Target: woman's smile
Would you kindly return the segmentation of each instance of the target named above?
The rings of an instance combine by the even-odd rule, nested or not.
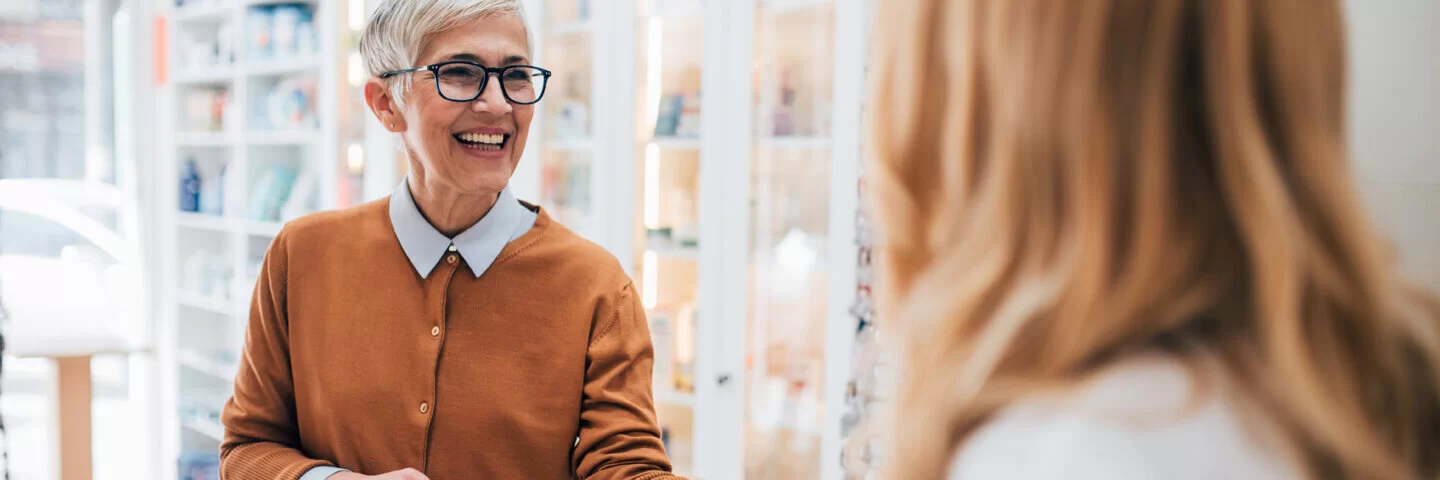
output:
[[[486,159],[508,158],[513,134],[502,129],[496,128],[483,128],[460,131],[453,133],[452,137],[458,148],[467,155]]]

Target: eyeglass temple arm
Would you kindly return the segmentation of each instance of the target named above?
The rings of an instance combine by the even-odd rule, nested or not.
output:
[[[430,69],[430,66],[424,66],[408,69],[385,72],[379,76],[383,79],[405,73],[409,73],[423,71]]]

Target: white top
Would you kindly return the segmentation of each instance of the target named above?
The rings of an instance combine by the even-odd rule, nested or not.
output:
[[[953,480],[995,479],[1018,480],[1058,479],[1075,480],[1118,480],[1281,479],[1300,478],[1300,471],[1288,459],[1271,422],[1225,398],[1225,385],[1215,385],[1196,394],[1194,376],[1176,363],[1167,360],[1139,359],[1125,362],[1103,373],[1092,383],[1065,394],[1023,400],[1005,408],[970,437],[957,455],[949,476]]]

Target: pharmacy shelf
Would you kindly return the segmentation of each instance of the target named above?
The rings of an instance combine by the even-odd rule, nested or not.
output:
[[[229,133],[223,132],[177,132],[175,139],[177,146],[186,147],[220,147],[229,146],[232,141],[232,137]]]
[[[650,18],[658,18],[664,20],[674,19],[697,20],[695,21],[703,20],[705,15],[705,9],[703,5],[693,4],[677,7],[666,7],[652,10],[643,15]],[[699,3],[697,2],[686,2],[689,3]]]
[[[204,253],[208,264],[234,272],[230,281],[253,282],[254,261],[263,256],[268,240],[279,232],[283,223],[250,220],[245,214],[266,169],[279,163],[308,173],[307,204],[318,210],[333,208],[343,172],[337,167],[342,116],[354,110],[341,103],[351,86],[344,81],[345,60],[354,49],[350,30],[342,31],[346,5],[358,3],[335,0],[184,0],[183,6],[172,0],[156,2],[156,14],[166,16],[164,37],[175,40],[165,44],[163,69],[169,73],[155,109],[160,137],[157,178],[179,179],[191,157],[206,164],[212,186],[216,167],[223,164],[230,174],[223,180],[226,216],[214,216],[180,211],[173,205],[179,185],[169,180],[163,208],[158,209],[160,250],[156,289],[166,302],[157,309],[159,358],[168,359],[159,380],[162,384],[163,457],[178,458],[188,451],[213,450],[225,433],[212,414],[193,416],[183,404],[189,399],[205,398],[205,410],[217,409],[229,392],[243,348],[240,343],[249,294],[236,291],[212,292],[184,274],[187,260]],[[270,59],[248,54],[254,30],[246,28],[261,14],[250,7],[285,4],[307,4],[313,7],[315,52]],[[290,77],[313,79],[315,92],[304,99],[315,120],[300,127],[261,129],[278,82]],[[225,131],[191,132],[187,114],[191,95],[213,89],[225,89]],[[221,65],[183,64],[186,49],[213,48],[222,42],[238,47],[239,62]],[[159,471],[155,478],[180,478],[172,466]],[[205,346],[185,342],[205,338]],[[221,23],[235,27],[219,30]],[[299,32],[280,32],[277,37]]]
[[[275,76],[302,73],[314,73],[320,69],[322,64],[318,56],[311,55],[307,56],[251,62],[241,67],[242,72],[250,76]]]
[[[550,140],[544,143],[544,148],[559,152],[573,153],[582,152],[594,152],[595,144],[590,138],[571,138],[565,139]]]
[[[283,222],[233,219],[214,215],[183,212],[177,214],[176,223],[178,227],[187,229],[220,232],[239,232],[255,236],[266,237],[275,237],[283,227]]]
[[[236,311],[235,305],[228,300],[181,289],[175,292],[176,296],[176,300],[180,305],[228,316],[234,315]]]
[[[178,227],[196,230],[200,230],[220,232],[226,232],[232,229],[227,219],[221,216],[197,213],[185,212],[177,213],[176,223]]]
[[[262,146],[307,145],[315,143],[321,139],[321,132],[311,129],[291,129],[293,130],[257,131],[252,131],[245,136],[246,143],[250,145]]]
[[[658,258],[664,259],[685,260],[697,260],[699,257],[699,247],[690,247],[676,246],[672,247],[654,248],[649,250],[654,252]]]
[[[318,0],[244,0],[245,4],[249,6],[277,5],[282,4],[299,4],[316,5]]]
[[[246,232],[252,236],[265,237],[273,237],[279,234],[283,226],[283,222],[267,221],[257,221],[251,220],[246,223]]]
[[[205,418],[193,417],[188,419],[183,423],[186,428],[210,438],[218,442],[223,442],[224,438],[224,427],[219,422]]]
[[[593,31],[594,27],[593,20],[585,20],[555,24],[550,25],[545,32],[552,36],[561,36],[574,35],[584,33],[589,33]]]
[[[180,349],[178,355],[178,359],[180,364],[200,373],[204,373],[222,380],[227,381],[233,380],[235,375],[238,370],[238,365],[228,364],[216,361],[204,354],[193,350],[185,349]]]
[[[658,387],[654,389],[654,397],[656,402],[660,404],[693,408],[695,405],[695,395],[692,393],[682,392],[666,387]]]
[[[235,75],[235,67],[231,65],[208,65],[202,66],[181,67],[175,71],[174,80],[177,85],[224,85],[233,82]]]
[[[833,5],[833,0],[764,0],[760,7],[762,11],[773,15],[777,15],[815,7],[828,7]]]
[[[756,143],[757,147],[764,149],[779,149],[812,150],[828,149],[832,147],[833,143],[830,137],[808,136],[768,136],[759,138]]]
[[[233,6],[227,4],[215,3],[205,3],[197,5],[177,7],[174,14],[175,20],[181,22],[217,22],[226,19],[233,11]]]
[[[701,147],[701,142],[699,138],[691,137],[667,137],[663,136],[653,138],[650,143],[655,145],[661,149],[668,150],[699,150]]]

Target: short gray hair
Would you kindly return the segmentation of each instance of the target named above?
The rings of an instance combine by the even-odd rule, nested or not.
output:
[[[369,76],[377,77],[386,72],[415,67],[425,43],[430,36],[459,26],[465,23],[501,15],[512,15],[520,19],[527,33],[526,44],[527,54],[533,55],[533,36],[527,22],[522,0],[384,0],[371,15],[368,23],[359,41],[359,52]],[[403,104],[403,94],[410,86],[410,75],[402,75],[391,86],[392,96],[398,104]]]

